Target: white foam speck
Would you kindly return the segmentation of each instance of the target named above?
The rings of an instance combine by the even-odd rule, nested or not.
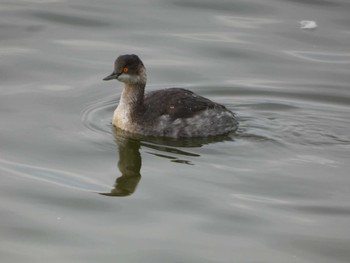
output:
[[[299,22],[300,24],[300,28],[303,29],[316,29],[318,26],[316,22],[317,21],[307,20],[303,20]]]

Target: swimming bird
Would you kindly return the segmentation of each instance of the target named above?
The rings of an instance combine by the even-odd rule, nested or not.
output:
[[[147,136],[157,136],[177,138],[186,137],[205,137],[226,134],[237,129],[238,123],[233,112],[232,112],[222,105],[196,94],[189,90],[181,88],[171,88],[158,90],[145,93],[145,89],[147,78],[145,66],[137,55],[121,55],[116,59],[113,72],[102,80],[106,81],[115,79],[124,83],[124,87],[120,101],[113,115],[112,124],[116,127],[131,133]]]

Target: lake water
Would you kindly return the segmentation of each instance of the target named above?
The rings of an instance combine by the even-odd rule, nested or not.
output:
[[[119,1],[1,0],[0,5],[0,175],[0,258],[1,262],[246,262],[321,262],[350,262],[350,73],[350,2],[345,0],[245,0],[183,0]],[[102,78],[111,73],[115,57],[129,53],[139,54],[148,71],[148,90],[170,87],[184,87],[225,105],[237,114],[240,125],[236,133],[221,137],[199,140],[131,139],[115,132],[111,124],[111,117],[120,97],[122,85],[115,81],[103,82]],[[303,20],[315,21],[312,29],[301,29]]]

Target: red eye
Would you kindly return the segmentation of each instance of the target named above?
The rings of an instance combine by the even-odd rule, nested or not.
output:
[[[127,73],[129,69],[126,67],[124,67],[123,70],[124,73]]]

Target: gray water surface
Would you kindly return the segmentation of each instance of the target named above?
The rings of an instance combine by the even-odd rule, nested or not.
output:
[[[346,1],[253,0],[243,1],[224,0],[122,1],[103,0],[99,1],[18,0],[0,2],[0,231],[0,262],[237,262],[350,262],[350,162],[350,47],[350,3]],[[130,138],[115,131],[111,124],[111,117],[120,97],[122,85],[116,82],[103,82],[102,78],[111,72],[116,56],[127,53],[139,54],[148,71],[148,90],[170,87],[183,87],[223,104],[236,113],[240,124],[237,132],[226,136],[196,140],[164,140],[160,138]],[[301,29],[301,20],[313,20],[318,25],[316,29]]]

